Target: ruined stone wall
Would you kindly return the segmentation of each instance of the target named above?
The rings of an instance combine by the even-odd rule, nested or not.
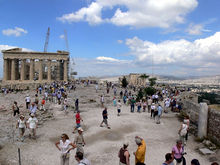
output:
[[[183,111],[184,111],[189,115],[190,119],[191,122],[197,126],[198,125],[199,115],[200,107],[198,103],[196,103],[191,100],[184,100],[180,101],[183,103]]]
[[[208,136],[211,140],[219,145],[220,145],[220,111],[218,111],[214,109],[209,109],[208,125],[207,130],[208,128]]]

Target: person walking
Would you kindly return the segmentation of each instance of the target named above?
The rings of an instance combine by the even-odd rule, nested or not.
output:
[[[88,159],[84,158],[84,154],[80,152],[77,152],[75,156],[75,158],[78,163],[78,165],[91,165],[90,161]]]
[[[132,96],[130,100],[131,112],[133,113],[134,112],[135,102],[136,102],[133,96]]]
[[[122,101],[118,100],[117,105],[118,116],[120,116],[121,110],[121,105],[122,107],[121,103],[121,102]]]
[[[106,106],[102,113],[103,119],[102,123],[101,121],[100,127],[104,127],[103,126],[102,124],[105,123],[105,124],[109,130],[110,128],[108,124],[108,120],[107,122],[108,116],[107,109]]]
[[[161,105],[159,104],[157,108],[158,114],[157,115],[157,119],[156,123],[159,124],[160,124],[160,120],[162,113],[163,110]]]
[[[151,108],[151,118],[154,117],[154,112],[156,108],[155,103],[152,103]]]
[[[79,111],[78,110],[75,116],[76,124],[76,126],[73,132],[71,133],[75,133],[76,130],[80,127],[81,127],[81,120],[83,123],[83,119],[82,119]]]
[[[148,109],[148,113],[150,113],[151,109],[152,101],[153,100],[149,97],[147,101]]]
[[[27,122],[28,124],[29,131],[29,135],[30,139],[32,135],[34,140],[35,138],[36,140],[36,132],[38,120],[37,119],[35,116],[36,115],[32,113],[30,116],[30,117]]]
[[[22,142],[24,141],[24,138],[25,128],[27,128],[27,124],[24,116],[22,115],[20,115],[18,122],[17,120],[16,128],[19,128],[19,137]]]
[[[25,99],[26,105],[26,109],[29,109],[30,104],[31,100],[29,95],[27,95]]]
[[[182,165],[186,165],[186,161],[184,157],[183,158],[184,152],[184,148],[182,144],[182,141],[178,139],[176,142],[176,144],[172,149],[172,154],[174,158],[176,161],[176,165],[180,165],[182,162]]]
[[[187,133],[188,127],[186,119],[185,121],[184,119],[183,123],[182,123],[180,128],[178,132],[180,140],[181,140],[184,145],[186,145],[186,141],[185,141]]]
[[[119,159],[119,165],[130,165],[130,159],[129,161],[130,156],[129,151],[128,152],[127,148],[129,144],[128,142],[124,142],[123,145],[123,146],[119,151],[118,155]]]
[[[76,149],[76,145],[72,143],[71,142],[69,139],[68,135],[66,134],[62,134],[61,136],[61,140],[60,140],[57,142],[55,144],[58,149],[61,153],[60,158],[60,165],[69,165],[69,163],[70,151],[74,149],[75,147]]]
[[[13,116],[16,116],[17,113],[19,116],[20,113],[19,108],[16,101],[14,101],[14,103],[12,107],[13,112]]]
[[[146,144],[144,140],[142,140],[144,139],[138,136],[136,136],[135,139],[135,141],[138,146],[138,147],[136,151],[136,152],[133,153],[135,157],[135,165],[146,165],[144,164],[145,160],[146,146]]]
[[[78,112],[79,110],[79,100],[78,97],[75,101],[75,111],[73,112]]]
[[[80,126],[78,129],[78,134],[75,138],[74,140],[74,144],[75,144],[77,149],[76,152],[76,153],[79,152],[84,153],[84,152],[83,148],[86,143],[85,143],[83,135],[83,130]]]

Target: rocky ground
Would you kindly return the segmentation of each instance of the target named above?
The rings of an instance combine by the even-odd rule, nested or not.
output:
[[[73,104],[76,97],[79,98],[79,106],[83,120],[82,125],[84,132],[84,137],[87,145],[84,148],[86,157],[91,161],[92,165],[117,165],[119,160],[117,154],[124,141],[129,141],[129,145],[128,149],[131,155],[131,164],[134,164],[134,157],[132,153],[136,150],[137,147],[134,141],[134,137],[137,135],[143,137],[145,140],[147,145],[146,156],[146,164],[151,165],[160,165],[164,160],[164,156],[167,152],[171,152],[172,147],[178,137],[177,133],[181,123],[179,122],[174,113],[163,114],[161,121],[161,124],[156,124],[154,120],[150,118],[150,114],[146,112],[138,113],[130,113],[129,106],[125,105],[122,106],[122,112],[121,116],[117,116],[117,110],[112,104],[113,95],[112,92],[108,95],[105,94],[105,101],[108,108],[109,118],[108,120],[111,127],[110,130],[104,127],[99,127],[100,123],[102,120],[102,109],[99,103],[100,97],[106,91],[101,89],[96,94],[94,85],[87,87],[79,85],[76,90],[70,93],[68,99],[69,105]],[[27,91],[15,94],[1,95],[0,104],[1,109],[0,112],[0,165],[18,165],[18,147],[21,151],[21,165],[59,165],[59,152],[54,143],[59,140],[62,133],[67,133],[72,141],[73,141],[75,134],[71,134],[75,125],[74,113],[71,107],[67,110],[70,112],[66,114],[61,110],[62,106],[51,103],[47,103],[48,110],[46,113],[38,112],[38,117],[40,124],[37,133],[37,139],[35,140],[27,138],[28,130],[26,130],[26,137],[24,142],[17,141],[18,130],[15,130],[16,118],[12,117],[10,106],[13,100],[17,100],[19,103],[21,111],[28,116],[28,111],[24,109],[24,99],[26,94],[30,92],[32,99],[34,95],[34,92]],[[201,165],[207,165],[211,164],[208,156],[200,155],[196,150],[200,144],[195,142],[193,136],[189,136],[186,148],[187,155],[185,157],[188,165],[193,158],[199,159]],[[75,151],[71,152],[70,164],[77,164],[74,158]],[[218,155],[212,155],[216,157]]]

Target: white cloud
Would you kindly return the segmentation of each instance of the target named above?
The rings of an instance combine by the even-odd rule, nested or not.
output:
[[[117,40],[118,43],[121,44],[123,43],[123,40]]]
[[[74,22],[85,21],[92,25],[94,25],[106,22],[119,26],[145,27],[156,27],[167,28],[171,27],[174,23],[184,23],[184,17],[190,12],[196,8],[198,4],[197,0],[143,0],[109,0],[97,0],[91,3],[88,7],[84,7],[73,13],[65,14],[57,19],[63,22],[70,22],[68,23]],[[117,8],[112,17],[113,18],[102,18],[102,12],[113,9],[113,6]],[[125,12],[120,6],[121,6],[127,9]]]
[[[14,36],[18,37],[22,35],[23,34],[27,34],[28,32],[28,31],[23,29],[23,28],[16,27],[13,29],[8,29],[2,30],[2,34],[8,36]]]
[[[204,29],[204,25],[202,24],[193,24],[191,23],[187,29],[186,31],[191,35],[200,35],[204,32],[210,32],[210,30]]]
[[[60,39],[64,39],[66,37],[64,35],[60,35]]]
[[[179,68],[184,68],[188,70],[192,69],[191,71],[201,68],[200,71],[205,71],[211,68],[213,72],[214,69],[217,74],[220,67],[219,63],[220,61],[220,32],[218,32],[213,35],[209,37],[202,39],[198,39],[192,42],[183,39],[171,41],[171,40],[164,41],[160,43],[156,44],[148,41],[144,41],[136,37],[126,40],[126,44],[130,49],[135,57],[136,64],[143,66],[147,66],[152,65],[152,56],[153,58],[153,63],[157,66],[166,66],[170,68],[174,67]]]

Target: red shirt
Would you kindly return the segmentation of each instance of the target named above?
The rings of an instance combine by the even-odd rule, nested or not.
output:
[[[78,113],[75,115],[76,121],[77,122],[75,123],[80,124],[80,113]]]
[[[42,103],[43,106],[45,104],[45,100],[42,100],[41,104]]]

